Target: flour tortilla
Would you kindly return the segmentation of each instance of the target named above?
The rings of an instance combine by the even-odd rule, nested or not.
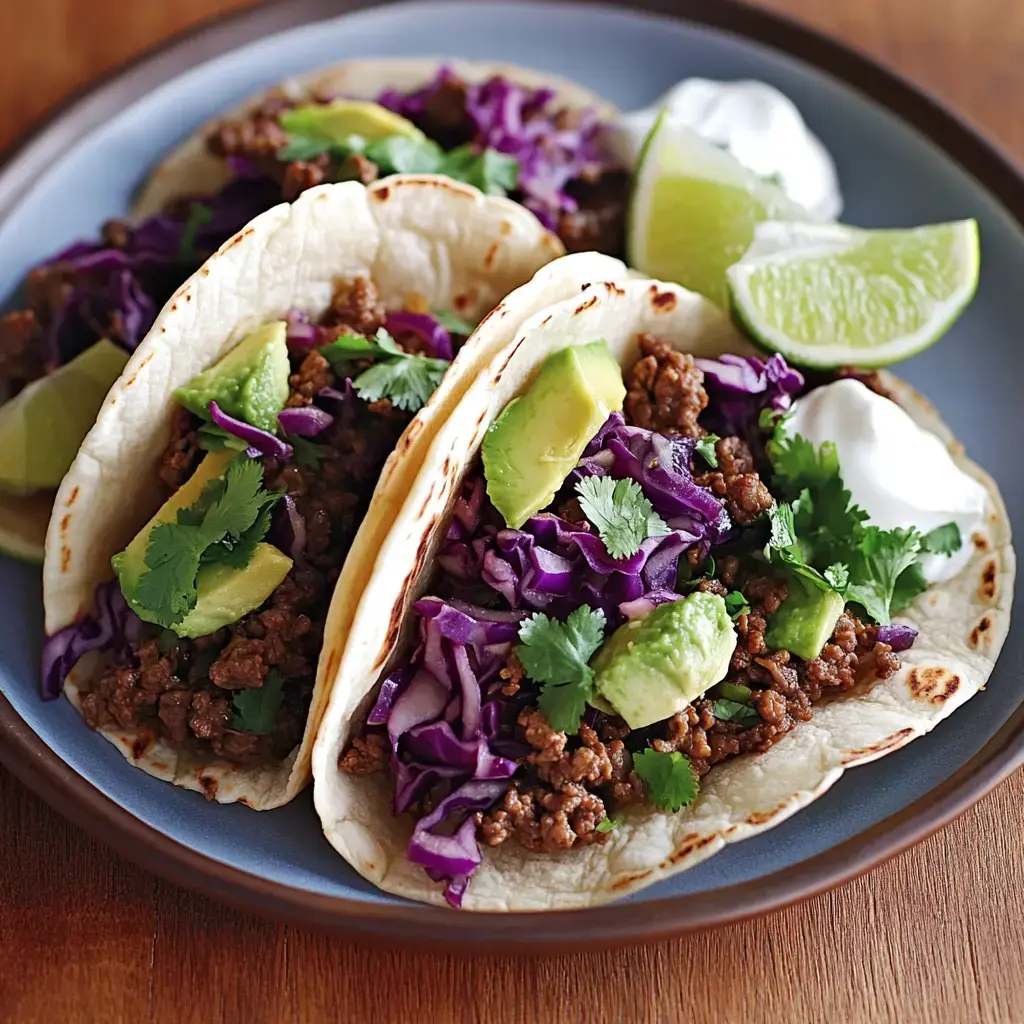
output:
[[[47,535],[43,576],[47,634],[55,633],[89,611],[96,583],[111,577],[110,556],[123,549],[164,500],[154,467],[170,436],[174,390],[217,361],[253,329],[296,308],[316,318],[328,308],[337,283],[368,277],[376,284],[387,308],[396,309],[414,295],[436,310],[452,310],[476,322],[513,288],[528,283],[489,315],[465,345],[434,395],[408,426],[386,464],[365,521],[353,545],[330,608],[310,714],[302,743],[279,769],[249,768],[187,756],[140,730],[103,732],[131,761],[150,774],[225,802],[238,800],[262,810],[288,801],[308,782],[311,745],[338,664],[350,606],[360,595],[377,551],[436,435],[479,371],[511,340],[516,324],[527,314],[602,275],[624,273],[622,263],[594,254],[578,257],[573,265],[582,278],[533,274],[562,252],[561,244],[524,208],[506,199],[486,196],[471,187],[434,176],[396,176],[367,188],[354,182],[322,186],[260,215],[228,242],[175,293],[113,387],[58,492]],[[94,660],[76,667],[65,688],[73,704],[99,671]]]
[[[281,94],[297,102],[324,96],[374,100],[387,88],[410,93],[433,80],[441,66],[448,66],[465,81],[473,83],[499,75],[530,89],[549,88],[555,92],[553,106],[574,109],[595,109],[603,120],[610,122],[618,116],[617,109],[597,95],[570,81],[549,73],[507,64],[432,58],[375,58],[347,62],[286,80],[273,88],[251,97],[231,111],[208,122],[161,163],[142,187],[132,211],[136,219],[160,214],[168,202],[185,195],[200,195],[215,193],[231,179],[231,173],[225,161],[208,152],[205,141],[208,134],[222,121],[245,116],[272,95]]]
[[[960,467],[984,484],[991,498],[982,530],[964,540],[973,550],[969,564],[957,577],[922,594],[900,618],[921,632],[898,674],[817,706],[810,722],[800,724],[765,754],[740,757],[711,769],[694,804],[674,815],[651,809],[631,809],[606,843],[555,854],[530,854],[514,842],[483,851],[484,861],[470,881],[462,907],[479,911],[535,911],[586,907],[619,898],[694,866],[726,845],[775,826],[825,792],[847,768],[879,758],[927,732],[985,685],[1008,631],[1015,567],[1008,517],[995,483],[965,455],[930,405],[905,384],[886,373],[885,382],[914,420],[944,440]],[[598,284],[569,301],[556,304],[521,324],[512,345],[483,371],[439,433],[379,555],[356,612],[353,629],[314,752],[314,799],[327,839],[362,875],[390,893],[443,906],[442,888],[405,857],[413,822],[391,814],[391,776],[345,776],[336,764],[374,699],[381,679],[409,648],[410,603],[429,587],[431,557],[441,539],[462,478],[474,462],[486,428],[553,349],[603,338],[625,368],[638,356],[637,335],[646,331],[698,356],[753,352],[720,312],[703,299],[673,284],[633,280],[618,284]]]

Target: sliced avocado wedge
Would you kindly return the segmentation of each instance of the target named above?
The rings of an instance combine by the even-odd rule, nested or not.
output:
[[[351,99],[336,99],[326,104],[307,104],[282,112],[277,120],[289,134],[323,138],[340,142],[353,135],[372,141],[395,136],[401,136],[416,139],[426,139],[425,135],[409,120],[372,101]]]
[[[52,373],[28,385],[15,397],[0,407],[0,489],[15,494],[26,494],[34,491],[57,488],[72,463],[108,392],[123,370],[129,354],[108,340],[101,340]]]
[[[791,572],[787,576],[788,598],[769,619],[764,641],[771,649],[786,649],[804,660],[817,658],[834,631],[837,620],[845,608],[845,599],[833,590],[825,590]]]
[[[175,397],[179,403],[194,414],[209,419],[209,404],[215,400],[222,411],[255,427],[273,433],[277,432],[277,414],[283,409],[288,396],[290,367],[286,339],[287,328],[284,321],[275,321],[263,325],[249,334],[233,349],[212,367],[196,376],[189,384],[176,390]]]
[[[123,551],[113,556],[112,565],[126,600],[140,618],[150,622],[145,608],[134,599],[140,577],[146,571],[145,558],[152,529],[162,523],[176,521],[178,511],[187,508],[196,502],[209,482],[223,475],[231,461],[239,455],[234,450],[207,454],[189,480],[170,496],[153,517],[133,539]]]
[[[172,630],[180,637],[205,636],[235,622],[261,605],[285,579],[293,564],[292,560],[270,544],[259,543],[244,570],[221,564],[214,564],[202,567],[197,578],[198,599],[195,608]]]
[[[644,617],[627,621],[609,637],[591,662],[598,693],[608,701],[632,729],[639,729],[671,717],[726,676],[736,642],[736,633],[724,601],[720,596],[696,591],[682,600],[661,604]]]
[[[584,345],[567,347],[549,355],[525,393],[510,402],[487,431],[482,446],[482,456],[489,497],[510,528],[520,528],[531,515],[548,505],[580,458],[586,446],[612,412],[621,409],[625,393],[621,369],[601,340]]]

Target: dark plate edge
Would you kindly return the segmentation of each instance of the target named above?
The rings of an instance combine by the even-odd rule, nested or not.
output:
[[[108,846],[118,837],[117,852],[179,884],[245,910],[366,941],[472,952],[544,952],[604,948],[725,925],[780,909],[857,877],[951,822],[1024,762],[1024,704],[968,764],[909,807],[835,848],[762,879],[702,894],[545,915],[543,934],[537,935],[535,915],[461,915],[418,905],[378,906],[305,892],[261,879],[195,852],[138,820],[76,773],[42,742],[0,693],[0,761],[51,805]],[[785,17],[732,0],[632,0],[631,9],[678,17],[771,47],[808,64],[872,98],[922,133],[987,189],[1024,227],[1024,179],[1008,157],[942,103],[855,50]],[[119,107],[124,95],[138,96],[200,62],[279,30],[372,6],[371,0],[279,0],[202,24],[153,49],[57,107],[51,117],[4,153],[0,178],[0,221],[7,219],[28,184],[66,148]]]

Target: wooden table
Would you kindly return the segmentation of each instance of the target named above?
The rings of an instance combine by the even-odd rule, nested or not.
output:
[[[869,875],[787,912],[717,932],[620,952],[530,960],[461,960],[445,956],[374,951],[248,917],[159,881],[82,835],[0,769],[0,1021],[223,1021],[350,1020],[373,1021],[740,1021],[1024,1021],[1024,854],[1024,775],[1018,774],[945,831]],[[956,106],[1017,157],[1023,159],[1024,5],[1014,0],[764,0],[766,6],[801,17],[886,61]],[[55,102],[134,55],[207,17],[247,6],[246,0],[1,0],[0,146],[14,139]]]

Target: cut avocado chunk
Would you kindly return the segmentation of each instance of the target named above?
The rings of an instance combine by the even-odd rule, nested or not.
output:
[[[625,393],[620,366],[611,356],[603,340],[584,345],[567,347],[549,355],[525,393],[510,402],[487,431],[481,450],[489,497],[510,528],[520,528],[530,516],[549,504],[581,457],[583,450],[612,412],[621,409]]]
[[[725,677],[736,643],[736,633],[724,601],[720,596],[696,591],[682,600],[661,604],[644,617],[627,621],[608,638],[591,663],[598,693],[607,699],[632,729],[642,728],[671,717]]]
[[[129,354],[105,338],[91,346],[65,365],[25,387],[18,395],[0,407],[0,489],[17,494],[57,488],[73,461],[86,435],[93,424],[108,392],[123,370]]]
[[[270,545],[260,543],[245,568],[239,569],[219,563],[203,566],[197,577],[197,604],[182,622],[171,628],[179,636],[203,636],[234,622],[263,603],[290,571],[292,560]],[[208,483],[224,474],[232,460],[239,457],[234,451],[208,453],[188,481],[172,495],[123,551],[113,557],[112,564],[127,602],[140,618],[146,621],[154,621],[150,613],[136,598],[139,579],[147,569],[145,559],[152,530],[159,524],[176,521],[179,510],[190,507],[198,500]]]
[[[351,99],[336,99],[326,104],[307,104],[282,112],[279,116],[279,123],[289,133],[341,142],[353,135],[372,141],[397,136],[425,140],[425,135],[409,120],[372,101]]]
[[[175,397],[181,405],[198,416],[209,419],[209,404],[215,400],[222,411],[255,427],[273,433],[277,431],[277,415],[284,407],[288,396],[290,367],[286,339],[287,328],[284,321],[275,321],[263,325],[248,335],[214,366],[196,376],[189,384],[176,390]]]
[[[292,567],[292,560],[270,544],[258,543],[245,569],[238,569],[219,563],[201,567],[197,579],[197,604],[182,622],[172,628],[177,635],[183,637],[205,636],[235,622],[261,605],[283,581]]]
[[[823,589],[795,574],[787,574],[788,595],[786,600],[768,621],[765,642],[772,649],[786,649],[806,661],[818,657],[834,631],[837,620],[845,608],[845,599],[835,591]]]

